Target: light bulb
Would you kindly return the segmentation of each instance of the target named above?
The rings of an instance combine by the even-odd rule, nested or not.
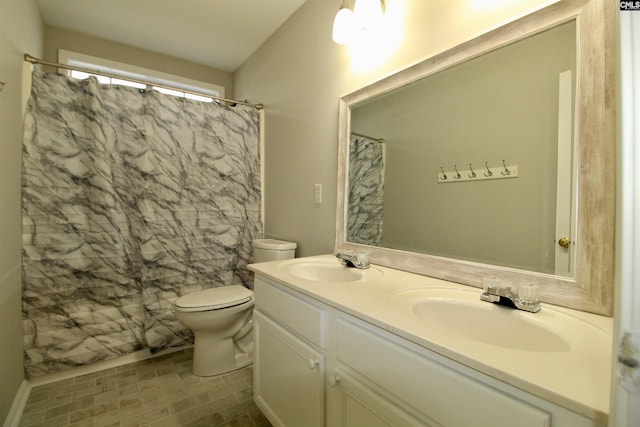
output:
[[[351,41],[355,27],[354,15],[350,8],[344,2],[334,19],[333,30],[333,41],[339,44],[346,44]]]
[[[354,15],[360,27],[366,30],[372,29],[379,25],[383,17],[384,11],[384,2],[381,0],[356,0],[354,8]]]

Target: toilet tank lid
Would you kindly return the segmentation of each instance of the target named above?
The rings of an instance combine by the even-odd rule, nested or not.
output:
[[[254,248],[274,250],[287,250],[296,249],[297,245],[296,243],[285,241],[273,239],[254,239],[253,244]]]
[[[178,298],[175,303],[176,308],[191,309],[210,310],[224,308],[240,304],[249,301],[253,295],[252,291],[241,285],[230,285],[211,288],[191,293]]]

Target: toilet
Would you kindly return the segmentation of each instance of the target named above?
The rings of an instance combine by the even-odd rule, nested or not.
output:
[[[198,376],[210,376],[222,374],[251,364],[253,357],[252,311],[254,303],[253,292],[241,285],[232,285],[211,288],[185,295],[175,301],[175,317],[194,333],[194,346],[192,372]],[[294,258],[296,245],[295,243],[271,239],[257,239],[252,242],[254,250],[254,262],[261,262]]]

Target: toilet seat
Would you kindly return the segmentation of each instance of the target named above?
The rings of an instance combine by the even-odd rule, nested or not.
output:
[[[212,288],[192,293],[178,298],[175,303],[176,311],[191,312],[217,310],[231,307],[243,304],[252,300],[253,296],[253,292],[241,285],[231,285]]]

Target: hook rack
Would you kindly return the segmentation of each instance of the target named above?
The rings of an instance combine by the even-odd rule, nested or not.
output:
[[[507,165],[505,160],[502,160],[502,166],[490,167],[487,161],[485,163],[485,167],[481,174],[473,169],[472,163],[469,163],[469,170],[458,170],[456,165],[454,165],[453,170],[444,170],[443,166],[440,167],[440,171],[437,175],[437,183],[461,182],[468,181],[493,180],[497,179],[518,178],[518,165]]]

